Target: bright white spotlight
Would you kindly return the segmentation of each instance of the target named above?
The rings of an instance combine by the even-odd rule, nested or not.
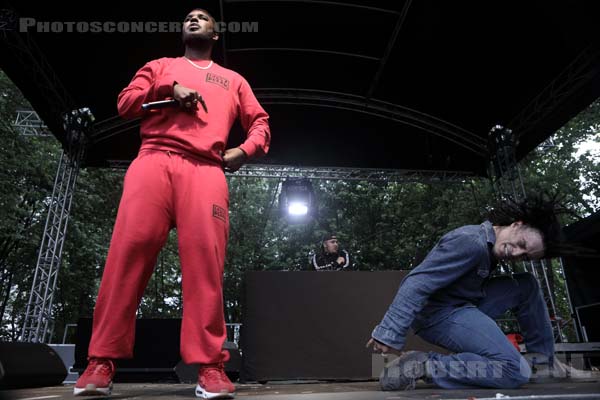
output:
[[[307,215],[308,211],[308,207],[306,204],[298,202],[291,202],[288,208],[288,211],[289,215],[300,216]]]
[[[281,192],[279,196],[279,208],[281,217],[285,218],[287,222],[292,224],[309,222],[315,215],[316,208],[314,191],[311,183],[308,179],[300,178],[288,178],[282,183]]]

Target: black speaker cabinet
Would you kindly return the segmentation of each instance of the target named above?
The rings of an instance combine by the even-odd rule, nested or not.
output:
[[[594,342],[600,342],[600,321],[598,317],[600,314],[600,303],[591,304],[582,306],[576,308],[576,312],[585,341]]]
[[[49,386],[58,385],[62,383],[68,374],[66,369],[59,355],[50,347],[44,344],[36,343],[6,342],[0,342],[0,389],[35,387]]]
[[[181,363],[180,350],[180,340],[181,318],[173,319],[137,319],[134,350],[134,359],[118,360],[116,374],[114,378],[114,382],[181,382],[177,367],[184,368],[186,377],[190,374],[190,370],[194,368],[197,372],[197,366],[186,367]],[[92,318],[82,318],[78,321],[76,338],[74,371],[82,373],[87,364],[87,353],[92,330]],[[237,346],[225,343],[224,347],[230,351],[231,359],[225,366],[229,376],[239,375],[239,354],[236,358]],[[237,370],[234,371],[236,359],[238,364]],[[234,351],[231,345],[236,346]]]

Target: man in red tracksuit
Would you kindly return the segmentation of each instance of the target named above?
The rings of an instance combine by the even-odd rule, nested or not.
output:
[[[171,228],[176,227],[178,234],[184,308],[181,335],[181,355],[185,363],[200,364],[196,396],[205,398],[228,397],[234,393],[235,388],[224,373],[223,364],[230,356],[222,347],[226,334],[223,307],[222,283],[225,254],[229,227],[227,185],[223,170],[235,171],[249,158],[263,155],[268,151],[270,139],[268,116],[256,99],[247,81],[235,72],[219,66],[211,60],[212,47],[218,38],[213,17],[206,10],[196,9],[188,14],[183,24],[184,57],[159,59],[149,62],[139,70],[131,82],[118,96],[118,112],[124,118],[142,118],[141,127],[142,144],[137,158],[133,161],[125,176],[123,193],[94,313],[93,333],[88,351],[89,365],[74,387],[74,395],[89,394],[110,395],[115,368],[112,360],[130,358],[133,354],[136,309],[155,265],[158,253],[164,244]],[[229,130],[237,117],[247,132],[247,139],[239,147],[225,150]],[[142,104],[174,97],[181,107],[142,111]]]

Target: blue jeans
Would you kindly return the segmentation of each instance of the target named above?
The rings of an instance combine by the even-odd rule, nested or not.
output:
[[[418,333],[423,339],[452,351],[455,354],[447,355],[431,352],[427,364],[427,369],[436,385],[449,389],[463,388],[472,386],[502,388],[515,388],[527,382],[532,373],[528,364],[506,337],[494,320],[509,309],[513,309],[519,322],[528,352],[540,353],[552,360],[554,353],[554,341],[548,312],[537,280],[529,272],[507,277],[492,278],[485,287],[486,297],[476,306],[458,308],[445,319],[431,326],[421,329]]]

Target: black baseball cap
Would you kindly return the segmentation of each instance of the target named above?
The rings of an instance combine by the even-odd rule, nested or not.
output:
[[[337,239],[337,235],[334,233],[327,233],[323,238],[322,242],[324,242],[333,239]]]

